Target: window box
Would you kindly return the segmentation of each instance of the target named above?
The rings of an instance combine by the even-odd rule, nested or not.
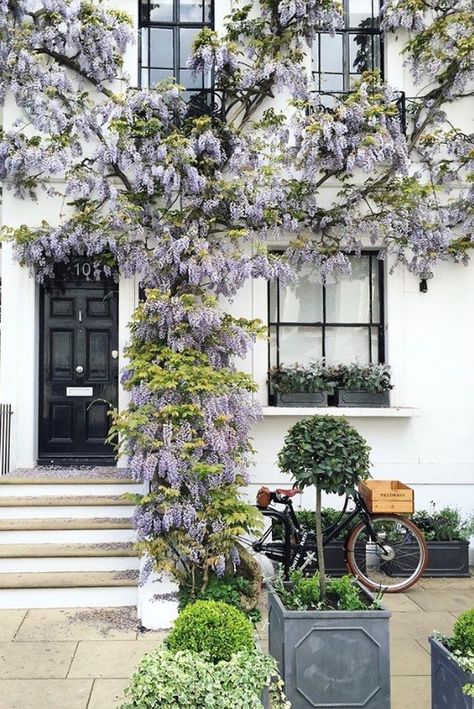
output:
[[[294,709],[311,709],[315,707],[342,707],[362,706],[366,709],[390,709],[390,697],[389,610],[341,611],[290,611],[285,609],[273,587],[269,585],[269,652],[277,660],[280,672],[285,684],[285,693]]]
[[[472,709],[474,705],[474,699],[463,694],[463,686],[470,683],[474,683],[474,674],[463,670],[456,662],[447,648],[436,638],[430,636],[429,640],[431,647],[431,673],[432,709]]]
[[[281,407],[328,407],[328,392],[297,392],[287,393],[275,392],[275,398],[276,406]]]
[[[375,392],[370,392],[366,390],[352,390],[337,388],[335,392],[334,402],[337,407],[357,407],[359,408],[390,407],[390,396],[389,391]]]

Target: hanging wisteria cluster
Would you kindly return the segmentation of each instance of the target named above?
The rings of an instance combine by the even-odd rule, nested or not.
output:
[[[384,31],[401,33],[407,62],[420,89],[416,98],[410,99],[407,131],[400,120],[399,93],[383,83],[376,72],[365,73],[349,95],[334,97],[329,107],[312,89],[304,67],[309,46],[318,30],[333,33],[342,26],[341,5],[335,0],[260,0],[257,10],[244,4],[233,11],[222,36],[207,28],[198,35],[189,66],[197,72],[211,70],[224,103],[221,115],[193,115],[179,87],[167,82],[152,89],[130,89],[122,72],[122,57],[134,34],[128,17],[99,2],[80,0],[0,0],[0,98],[11,97],[18,107],[18,119],[0,134],[0,180],[21,199],[60,198],[63,206],[61,223],[5,228],[18,260],[41,282],[53,278],[57,265],[85,255],[94,263],[94,277],[139,275],[148,296],[135,313],[123,385],[131,391],[130,407],[117,415],[112,435],[118,434],[136,476],[150,482],[150,494],[142,499],[135,518],[142,546],[161,567],[183,575],[195,585],[239,562],[236,539],[258,523],[253,508],[242,501],[238,490],[247,480],[251,451],[248,434],[259,413],[252,399],[254,383],[236,370],[235,359],[245,355],[262,329],[258,323],[228,316],[217,299],[232,296],[251,278],[290,280],[301,265],[311,263],[326,277],[332,271],[350,271],[349,256],[371,241],[419,275],[433,270],[439,260],[467,261],[473,233],[473,138],[448,121],[449,105],[472,94],[474,20],[467,0],[389,0],[385,8]],[[279,112],[271,102],[285,94],[290,104]],[[273,253],[268,244],[282,246]]]

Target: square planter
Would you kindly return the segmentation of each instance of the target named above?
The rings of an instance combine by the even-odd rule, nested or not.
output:
[[[277,660],[281,674],[285,682],[285,692],[294,709],[318,709],[364,707],[368,709],[390,709],[389,611],[289,611],[285,609],[273,587],[269,584],[269,652]],[[367,599],[373,600],[371,596],[366,592]]]
[[[436,638],[430,637],[429,640],[431,647],[431,671],[432,709],[474,709],[474,699],[465,695],[462,688],[465,684],[474,683],[474,673],[469,673],[461,669],[452,657],[448,649],[443,646]]]
[[[470,577],[469,566],[469,541],[428,541],[428,564],[423,575],[426,577],[453,577],[458,578],[463,577],[467,578]],[[390,575],[403,577],[409,575],[410,570],[405,568],[401,571],[395,560],[387,571]]]
[[[390,391],[376,392],[370,392],[366,390],[352,390],[337,388],[335,394],[335,405],[341,407],[362,407],[366,408],[385,407],[390,407]]]
[[[328,392],[300,392],[286,393],[276,392],[275,395],[276,406],[281,407],[328,407]]]

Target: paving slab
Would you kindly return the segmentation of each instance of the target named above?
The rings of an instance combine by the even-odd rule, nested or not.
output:
[[[10,642],[1,642],[0,647],[0,679],[65,679],[78,643],[72,642],[54,642],[46,643],[26,642],[22,643]]]
[[[76,641],[110,639],[135,639],[137,635],[137,622],[136,611],[133,607],[123,608],[108,608],[100,609],[96,608],[72,609],[39,609],[29,610],[20,628],[15,637],[15,641],[63,641],[72,640]]]
[[[421,610],[420,606],[416,603],[407,595],[402,593],[398,594],[391,593],[383,595],[382,605],[394,613],[407,613],[420,612]]]
[[[392,677],[391,688],[391,709],[430,709],[431,705],[431,697],[430,676],[402,676],[400,677]]]
[[[138,663],[145,654],[154,650],[161,644],[156,641],[126,640],[107,641],[86,641],[80,642],[69,672],[68,677],[73,678],[107,678],[112,679],[129,678],[135,669]]]
[[[445,611],[435,612],[426,612],[420,611],[417,613],[393,613],[390,623],[391,633],[392,637],[401,641],[405,638],[417,640],[426,651],[429,651],[429,645],[428,638],[435,631],[445,634],[451,634],[454,619],[451,613]]]
[[[124,690],[130,680],[122,679],[95,679],[92,691],[88,706],[88,709],[120,709],[121,706],[125,699],[124,694]]]
[[[408,593],[410,599],[427,612],[447,611],[460,613],[470,608],[474,605],[474,590],[467,588],[462,588],[454,587],[450,590],[443,588],[438,590],[418,588]]]
[[[403,637],[394,637],[392,633],[390,645],[391,665],[391,676],[409,676],[430,675],[430,655],[416,640]],[[415,705],[406,707],[404,709],[415,709]]]
[[[23,610],[0,610],[0,642],[12,640],[20,627],[27,613],[27,609]]]
[[[86,709],[92,688],[92,680],[77,680],[23,679],[19,680],[14,679],[10,680],[0,680],[0,709],[61,709]]]

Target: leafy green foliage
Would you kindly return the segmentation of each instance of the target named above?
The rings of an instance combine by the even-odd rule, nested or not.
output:
[[[201,653],[212,662],[229,661],[234,654],[242,650],[251,650],[255,647],[254,632],[252,624],[245,615],[234,607],[226,603],[215,601],[197,601],[187,607],[179,615],[171,632],[166,641],[167,647],[172,651],[186,650]]]
[[[413,515],[412,520],[422,531],[427,541],[451,541],[468,540],[474,533],[474,514],[467,519],[463,520],[458,509],[450,507],[447,507],[440,510],[431,512],[423,510],[418,511]]]
[[[289,430],[278,458],[281,469],[285,472],[291,473],[302,489],[315,484],[327,492],[341,494],[353,491],[359,482],[369,477],[369,447],[361,435],[343,417],[321,416],[317,415],[298,422]]]
[[[321,362],[315,362],[307,366],[301,366],[297,364],[286,367],[282,366],[272,368],[269,373],[269,381],[275,391],[283,393],[310,392],[332,392],[336,382],[332,380],[327,371]]]
[[[234,654],[228,662],[210,663],[200,654],[188,651],[175,652],[162,648],[146,655],[142,659],[125,692],[127,701],[122,705],[122,709],[262,709],[261,694],[265,687],[269,687],[272,704],[272,709],[290,709],[290,705],[285,699],[275,660],[255,649]]]
[[[362,366],[356,363],[348,365],[341,364],[329,369],[326,376],[334,380],[339,387],[350,390],[365,390],[372,393],[387,391],[393,388],[391,381],[391,374],[390,367],[382,364],[371,364],[367,366]]]
[[[187,586],[181,585],[179,592],[179,606],[180,610],[184,609],[190,604],[197,600],[209,600],[223,602],[236,608],[247,615],[253,623],[259,622],[261,618],[261,613],[259,609],[254,607],[252,602],[253,590],[251,582],[246,578],[240,575],[219,577],[213,573],[209,578],[206,589],[202,591],[202,583],[197,583],[198,588],[200,589],[195,597],[191,594],[191,589]]]
[[[285,583],[280,577],[274,584],[275,589],[283,604],[287,610],[345,610],[352,611],[372,609],[380,607],[377,600],[371,607],[364,601],[360,594],[360,589],[354,584],[354,580],[348,575],[338,579],[329,579],[327,585],[327,594],[326,599],[322,599],[321,588],[321,578],[318,573],[311,577],[306,577],[299,571],[294,571],[290,576],[290,583]]]
[[[451,639],[451,649],[462,655],[474,654],[474,608],[472,608],[461,614],[456,621],[453,628],[453,635]]]

